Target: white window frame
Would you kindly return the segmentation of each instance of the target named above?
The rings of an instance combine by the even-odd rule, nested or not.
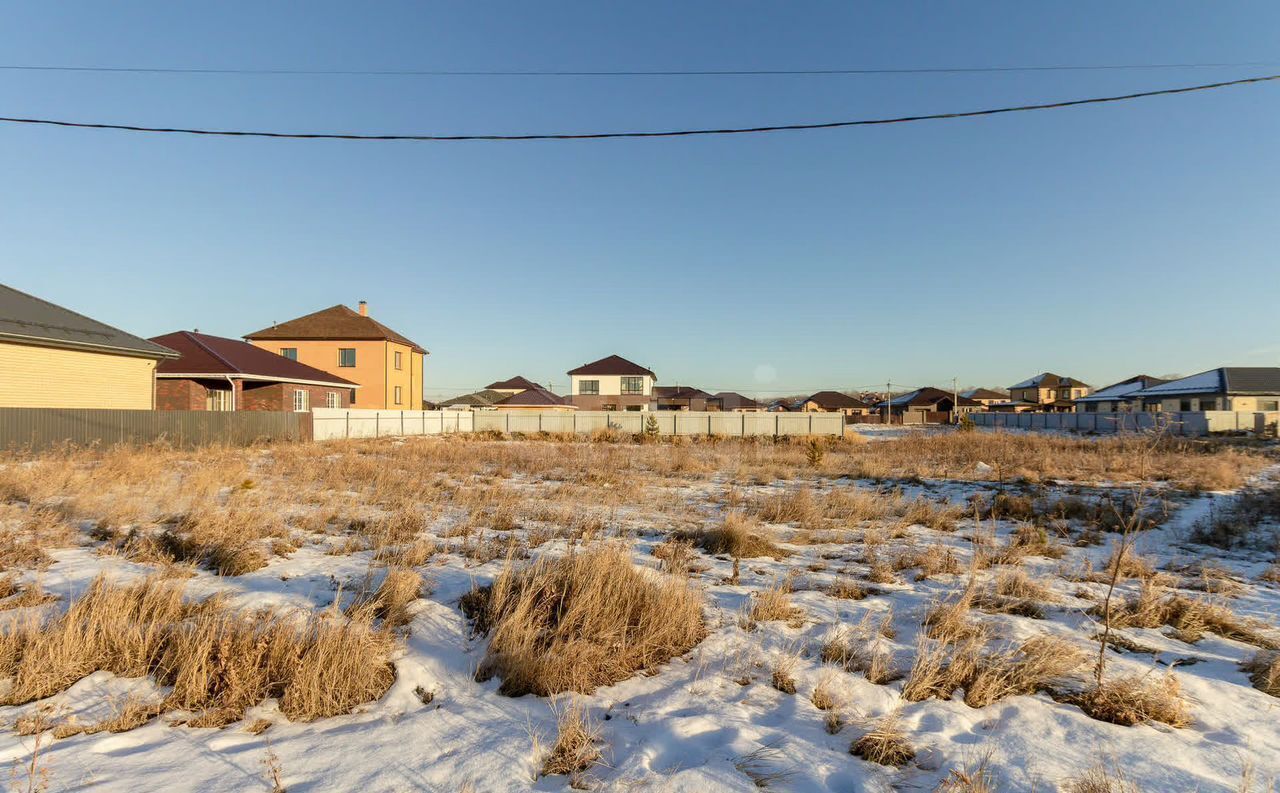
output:
[[[402,386],[396,385],[393,391],[394,404],[400,405],[403,404],[402,396]]]
[[[214,389],[210,388],[207,392],[208,395],[206,404],[209,411],[216,411],[221,412],[233,410],[234,398],[234,391],[231,389]]]
[[[294,412],[305,412],[309,411],[309,392],[304,389],[295,389],[293,393],[293,408]]]
[[[338,393],[334,391],[328,391],[326,394],[326,408],[336,408],[340,407],[340,399]]]
[[[402,351],[393,351],[394,368],[397,370],[402,370],[403,368]]]
[[[356,348],[338,348],[338,368],[355,368],[357,364],[357,359]],[[351,358],[351,362],[349,365],[343,363],[343,353],[348,350],[352,353]]]

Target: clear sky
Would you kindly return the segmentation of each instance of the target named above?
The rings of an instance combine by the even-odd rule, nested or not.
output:
[[[519,373],[564,390],[567,369],[614,352],[654,368],[662,382],[763,394],[894,383],[1006,385],[1047,369],[1101,385],[1138,373],[1188,373],[1223,364],[1280,365],[1280,83],[1105,106],[916,125],[721,138],[565,143],[342,143],[199,138],[0,125],[0,280],[146,337],[186,327],[232,337],[339,302],[369,301],[372,315],[428,348],[427,395],[460,393]],[[314,69],[579,70],[766,69],[1280,61],[1280,3],[1150,3],[452,2],[5,3],[0,58],[6,64]],[[1280,71],[1273,67],[979,74],[811,77],[547,78],[148,75],[0,72],[0,115],[131,123],[304,131],[490,133],[626,130],[803,122],[958,110],[1145,90]]]

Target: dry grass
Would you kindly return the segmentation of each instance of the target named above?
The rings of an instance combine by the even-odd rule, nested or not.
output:
[[[1061,789],[1065,793],[1142,793],[1139,787],[1128,778],[1122,771],[1099,764],[1089,769],[1083,773],[1064,782]]]
[[[1280,697],[1280,652],[1261,652],[1256,654],[1241,665],[1242,670],[1250,675],[1250,680],[1255,688],[1274,697]]]
[[[619,682],[641,671],[648,671],[695,646],[705,636],[702,595],[679,578],[648,573],[633,566],[628,548],[614,544],[600,545],[556,559],[543,558],[520,570],[511,561],[488,589],[478,590],[462,604],[480,632],[490,633],[489,650],[476,675],[480,681],[496,675],[502,678],[500,692],[514,696],[529,693],[548,695],[571,690],[587,694],[599,686]]]
[[[1099,720],[1126,726],[1131,726],[1151,721],[1161,722],[1177,728],[1187,727],[1192,721],[1189,707],[1173,672],[1154,678],[1149,675],[1133,675],[1109,678],[1100,685],[1092,686],[1079,695],[1075,701],[1087,715]]]
[[[1057,637],[1041,636],[1027,641],[1014,650],[985,655],[979,659],[972,677],[963,683],[965,690],[965,703],[974,708],[984,707],[1010,696],[1032,694],[1043,689],[1051,682],[1081,669],[1090,658],[1090,653],[1082,647]]]
[[[600,760],[600,752],[598,746],[600,739],[600,727],[590,720],[582,706],[576,703],[565,708],[558,714],[556,740],[542,761],[541,771],[543,775],[567,775],[574,776],[584,773]]]
[[[915,758],[915,750],[906,737],[900,726],[900,716],[896,713],[891,713],[874,723],[870,730],[853,742],[850,748],[850,753],[863,759],[877,764],[896,767],[905,765]]]
[[[698,531],[679,533],[676,538],[693,542],[710,554],[724,554],[736,558],[770,557],[778,559],[788,556],[789,552],[776,545],[769,537],[759,522],[739,512],[732,511],[727,513],[720,525]]]
[[[42,699],[65,690],[89,673],[103,669],[122,677],[153,676],[160,685],[173,687],[163,706],[197,712],[192,725],[216,726],[240,719],[245,709],[273,696],[280,699],[281,711],[290,719],[305,721],[343,713],[383,695],[395,677],[388,660],[393,644],[390,634],[334,615],[290,615],[269,611],[245,612],[229,609],[219,597],[193,603],[183,599],[181,581],[153,578],[127,585],[100,578],[65,613],[42,622],[30,620],[12,625],[0,647],[0,676],[13,679],[1,702],[15,705]]]
[[[1190,644],[1199,641],[1206,632],[1266,649],[1280,650],[1280,637],[1273,628],[1261,623],[1242,619],[1225,606],[1175,593],[1168,592],[1156,584],[1144,583],[1137,594],[1118,604],[1112,605],[1111,616],[1113,628],[1136,627],[1153,628],[1165,625],[1172,627],[1177,638]],[[1100,615],[1102,606],[1097,606],[1092,612]]]
[[[368,621],[381,620],[383,626],[390,629],[402,627],[411,622],[410,606],[423,595],[424,583],[422,576],[413,570],[401,568],[390,568],[376,590],[362,589],[348,608],[346,613],[354,619]]]
[[[803,625],[804,611],[790,602],[790,585],[786,580],[777,582],[754,595],[748,618],[751,623],[774,621],[783,621],[795,627]]]

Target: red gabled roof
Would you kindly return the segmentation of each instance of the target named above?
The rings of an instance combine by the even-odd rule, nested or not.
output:
[[[340,304],[245,335],[245,339],[260,340],[389,340],[410,346],[414,351],[426,354],[426,350],[419,345],[366,315],[362,315],[344,305]]]
[[[612,355],[570,370],[567,374],[572,375],[645,375],[656,378],[654,372],[622,357],[617,355]]]
[[[494,407],[511,406],[572,406],[561,397],[541,387],[535,385],[533,388],[522,391],[495,403]]]
[[[157,374],[212,376],[238,375],[292,382],[307,381],[350,387],[358,385],[348,380],[284,357],[239,340],[186,331],[180,331],[153,338],[149,340],[178,352],[181,357],[161,361],[157,367]]]
[[[541,387],[520,375],[506,380],[492,383],[485,387],[487,390],[512,390],[516,389],[527,390]]]

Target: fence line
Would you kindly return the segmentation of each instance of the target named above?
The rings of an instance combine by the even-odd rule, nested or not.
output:
[[[473,413],[468,411],[412,411],[324,408],[313,408],[314,439],[323,440],[339,438],[368,438],[372,437],[432,435],[474,431]]]
[[[1162,428],[1174,434],[1189,436],[1201,436],[1215,432],[1247,431],[1262,434],[1275,425],[1280,414],[1230,411],[1195,411],[1166,413],[1132,412],[1066,413],[970,413],[970,418],[980,427],[1034,430],[1090,432],[1102,433],[1133,432]]]
[[[144,444],[163,440],[178,446],[191,446],[215,443],[245,445],[260,441],[298,441],[312,439],[312,416],[308,413],[261,411],[174,411],[0,407],[0,449],[27,448],[37,451],[65,443],[76,445]]]

